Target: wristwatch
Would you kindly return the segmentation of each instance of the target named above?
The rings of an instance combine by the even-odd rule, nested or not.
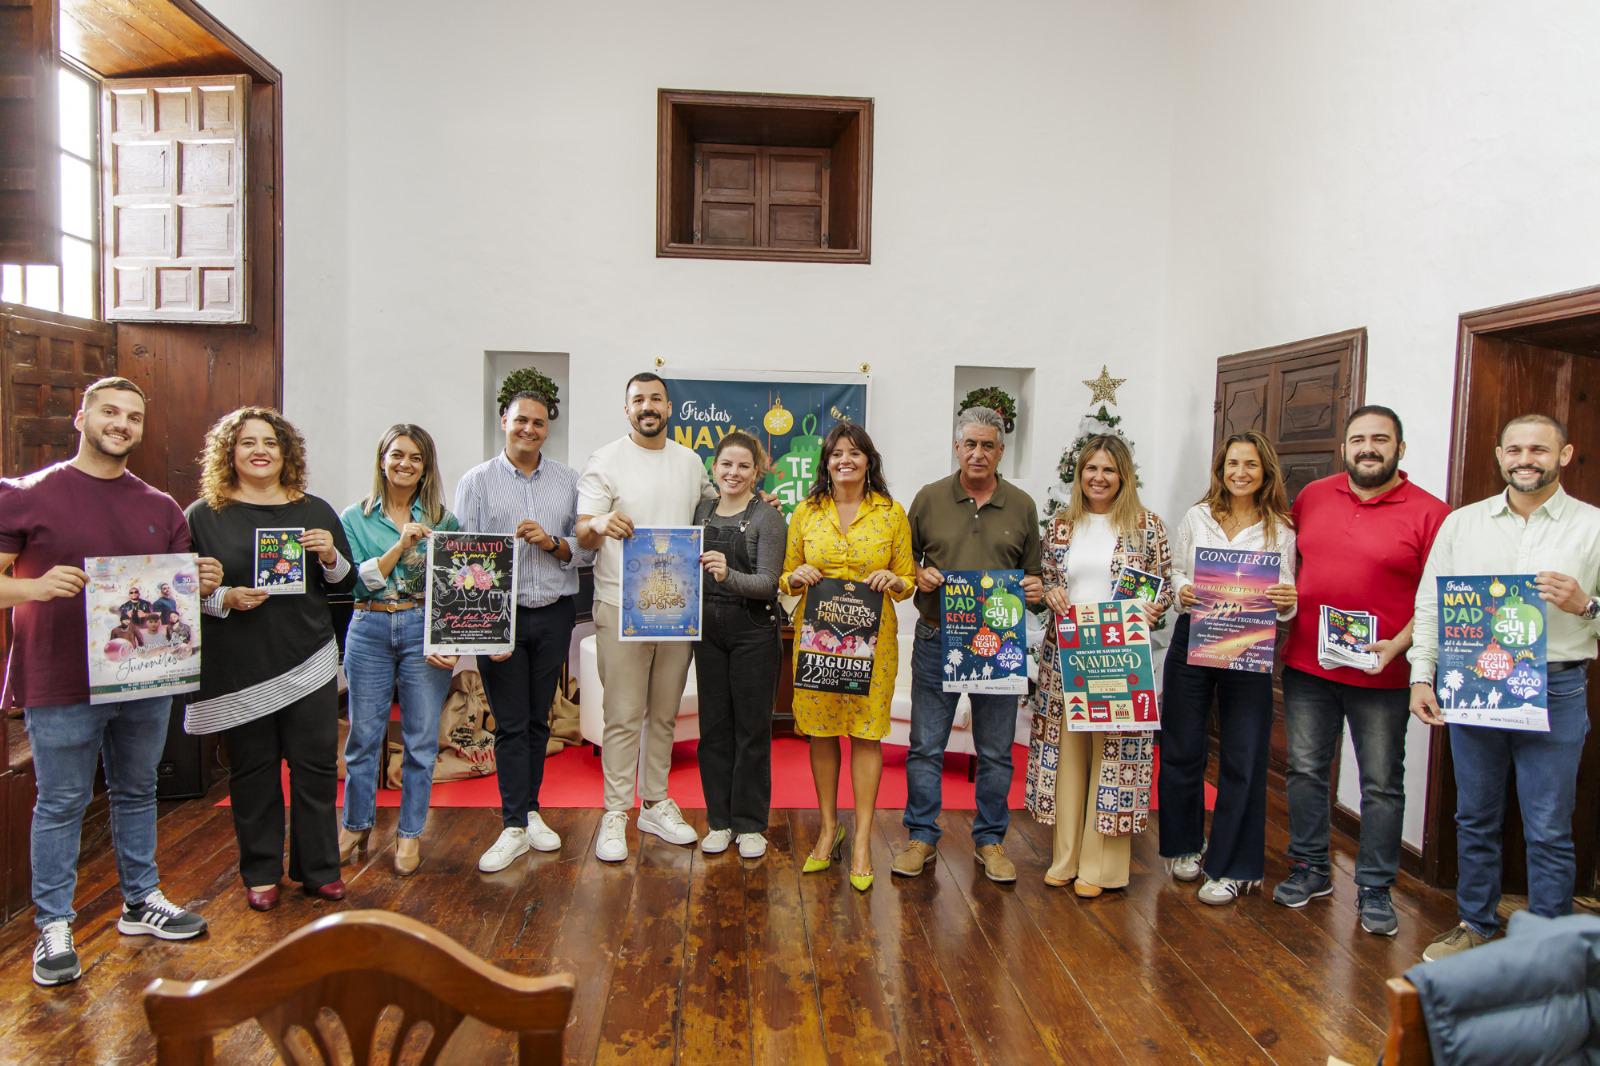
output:
[[[1592,621],[1600,616],[1600,596],[1595,597],[1591,597],[1586,606],[1585,610],[1581,613],[1581,617],[1586,620]]]
[[[548,553],[553,554],[559,551],[562,540],[560,537],[552,537],[552,544],[550,547],[540,549]]]

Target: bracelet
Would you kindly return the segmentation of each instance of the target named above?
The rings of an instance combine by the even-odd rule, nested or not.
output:
[[[1431,681],[1424,680],[1420,681],[1411,681],[1410,686],[1425,685],[1431,688],[1435,684]]]

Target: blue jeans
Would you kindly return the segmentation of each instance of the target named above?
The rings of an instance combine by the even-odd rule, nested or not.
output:
[[[1483,935],[1492,935],[1498,924],[1496,909],[1501,896],[1502,834],[1507,796],[1513,775],[1523,820],[1526,849],[1529,912],[1545,917],[1563,916],[1572,912],[1576,867],[1572,828],[1579,763],[1589,726],[1586,702],[1586,669],[1578,668],[1550,673],[1548,686],[1549,732],[1543,733],[1459,725],[1448,725],[1457,787],[1458,878],[1457,895],[1460,918]]]
[[[395,690],[398,683],[404,751],[398,836],[412,839],[422,835],[428,813],[442,706],[450,685],[451,671],[428,665],[423,654],[425,613],[420,607],[392,613],[355,610],[347,631],[344,666],[348,684],[349,731],[345,748],[346,770],[343,823],[346,830],[366,830],[374,825],[377,785]]]
[[[98,704],[83,703],[26,709],[26,723],[38,786],[31,828],[32,897],[36,906],[35,922],[40,928],[57,920],[75,921],[73,906],[83,814],[92,796],[96,764],[103,759],[109,799],[113,841],[122,893],[128,904],[139,904],[159,883],[156,861],[156,773],[167,738],[171,696]]]
[[[1289,668],[1283,674],[1289,771],[1286,782],[1290,837],[1288,856],[1327,876],[1331,871],[1329,851],[1331,765],[1348,721],[1360,780],[1360,840],[1355,869],[1355,884],[1364,887],[1391,887],[1395,882],[1401,855],[1404,806],[1404,765],[1409,689],[1361,688]]]
[[[912,697],[910,745],[906,758],[907,802],[903,822],[912,839],[936,845],[941,832],[938,822],[942,807],[941,791],[943,758],[961,693],[943,691],[943,651],[939,628],[917,623],[912,658]],[[971,727],[978,761],[976,779],[976,811],[972,832],[975,846],[1001,843],[1009,824],[1008,798],[1012,779],[1012,755],[1019,699],[1016,695],[970,693]]]

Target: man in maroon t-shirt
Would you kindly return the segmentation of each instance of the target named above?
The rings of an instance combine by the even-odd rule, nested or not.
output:
[[[1294,500],[1300,604],[1285,647],[1283,684],[1287,727],[1291,874],[1274,889],[1274,901],[1295,909],[1332,892],[1329,856],[1330,767],[1348,721],[1361,782],[1361,831],[1355,876],[1361,925],[1367,932],[1393,936],[1398,927],[1389,894],[1399,866],[1404,806],[1404,750],[1409,711],[1409,670],[1403,654],[1410,646],[1415,591],[1435,536],[1450,508],[1442,501],[1411,483],[1398,466],[1405,450],[1400,418],[1389,408],[1369,404],[1348,417],[1341,450],[1345,471],[1306,485]],[[1378,665],[1366,671],[1344,665],[1327,670],[1319,664],[1319,620],[1323,606],[1375,614],[1379,640],[1360,646],[1378,655]]]
[[[40,933],[33,956],[33,978],[43,986],[72,982],[82,973],[71,931],[82,816],[92,794],[95,770],[103,752],[117,862],[125,904],[117,925],[120,933],[180,941],[206,930],[205,919],[167,900],[160,890],[155,858],[157,768],[166,740],[171,696],[90,703],[83,565],[88,557],[189,552],[189,531],[177,503],[127,471],[127,458],[142,438],[146,401],[138,386],[125,378],[104,378],[88,386],[74,423],[81,436],[76,458],[16,479],[0,479],[0,608],[12,608],[13,633],[0,707],[23,706],[38,786],[31,829],[32,891]],[[215,559],[201,558],[198,569],[202,598],[220,584],[222,569]]]

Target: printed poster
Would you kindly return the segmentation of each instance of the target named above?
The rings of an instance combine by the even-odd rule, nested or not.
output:
[[[88,581],[85,592],[90,703],[103,703],[197,691],[200,681],[200,608],[196,554],[165,554],[136,556],[91,557],[84,560]]]
[[[700,376],[666,379],[673,410],[669,425],[673,440],[695,451],[708,464],[717,442],[736,428],[756,436],[772,459],[772,469],[762,488],[780,499],[777,505],[788,516],[809,491],[820,465],[822,441],[837,422],[847,421],[865,425],[868,377],[860,374],[777,374],[753,378],[748,371],[722,377],[717,372],[703,371]]]
[[[255,533],[255,588],[264,590],[271,594],[303,594],[306,590],[305,554],[301,541],[304,531],[302,527],[287,528],[256,528]]]
[[[824,579],[807,589],[802,620],[797,638],[797,656],[794,674],[794,688],[851,695],[866,695],[870,689],[875,653],[884,611],[884,594],[872,591],[864,582],[839,579]]]
[[[1546,610],[1534,584],[1534,574],[1438,577],[1439,652],[1436,670],[1436,695],[1442,716],[1449,723],[1542,732],[1548,732]]]
[[[1112,596],[1113,600],[1136,599],[1155,604],[1159,600],[1165,585],[1165,580],[1158,575],[1149,573],[1131,566],[1124,566],[1118,576],[1118,580]]]
[[[969,571],[946,571],[942,594],[943,691],[1024,695],[1027,691],[1025,612],[1021,570]]]
[[[471,532],[434,532],[428,536],[425,603],[426,617],[424,652],[430,655],[492,655],[512,650],[514,644],[515,598],[518,574],[514,536]]]
[[[1055,631],[1062,680],[1067,730],[1074,732],[1156,730],[1160,726],[1148,625],[1143,609],[1133,600],[1070,604],[1066,615],[1056,617]]]
[[[702,527],[696,526],[638,527],[632,536],[622,541],[620,641],[692,641],[700,639],[702,627]]]
[[[1194,592],[1200,602],[1192,609],[1187,664],[1263,673],[1273,672],[1278,612],[1264,590],[1280,581],[1280,553],[1197,547],[1193,572]]]

